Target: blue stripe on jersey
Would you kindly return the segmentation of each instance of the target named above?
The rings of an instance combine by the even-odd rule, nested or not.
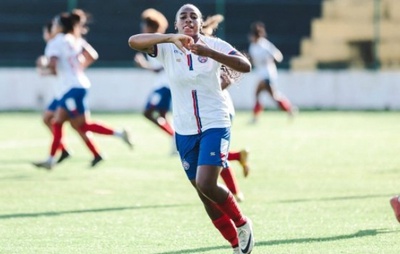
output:
[[[191,71],[193,70],[193,66],[192,55],[191,54],[187,54],[187,61],[189,68],[190,72]]]
[[[201,133],[202,126],[200,117],[199,112],[198,103],[197,92],[196,90],[192,90],[192,95],[193,105],[194,113],[196,120],[198,130],[198,133]]]
[[[228,54],[231,55],[236,55],[237,53],[237,51],[235,50],[230,51]]]

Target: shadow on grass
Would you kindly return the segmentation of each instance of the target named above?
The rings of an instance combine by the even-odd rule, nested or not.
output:
[[[297,199],[281,200],[271,202],[273,203],[292,203],[305,202],[324,201],[329,201],[348,200],[363,199],[374,198],[378,198],[385,197],[388,199],[394,195],[392,192],[391,194],[387,194],[369,195],[349,196],[335,197],[321,198],[301,199]]]
[[[359,231],[352,234],[341,235],[325,237],[307,238],[284,239],[280,240],[261,241],[256,243],[257,246],[280,245],[278,244],[289,244],[302,243],[319,242],[336,241],[354,238],[358,238],[370,236],[375,236],[379,234],[386,234],[391,233],[400,232],[400,230],[378,229],[367,229],[365,230],[359,230]]]
[[[164,252],[156,253],[157,254],[175,254],[192,253],[202,253],[210,251],[221,250],[229,250],[229,247],[227,247],[228,245],[224,246],[221,246],[207,247],[192,249],[180,250]]]
[[[141,205],[135,206],[119,207],[105,208],[93,209],[73,210],[48,212],[30,213],[5,214],[3,215],[0,214],[0,220],[4,219],[23,218],[34,218],[38,217],[57,216],[65,215],[70,214],[95,213],[104,212],[111,212],[129,210],[152,209],[166,208],[177,207],[181,207],[190,206],[189,204],[183,205],[172,204],[170,205],[163,205],[143,206],[139,206]]]
[[[400,232],[400,230],[378,229],[369,229],[365,230],[361,230],[355,233],[351,234],[341,235],[326,237],[304,238],[284,239],[280,240],[260,241],[256,241],[255,248],[256,251],[257,246],[265,246],[285,244],[307,243],[314,242],[319,242],[336,241],[354,238],[357,238],[371,236],[375,236],[379,234],[384,234],[391,233]],[[158,254],[167,254],[190,253],[200,253],[217,250],[228,249],[227,246],[215,246],[213,247],[208,247],[192,249],[180,250],[165,252],[155,253]]]

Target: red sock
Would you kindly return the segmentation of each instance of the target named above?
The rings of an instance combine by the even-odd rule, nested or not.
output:
[[[90,132],[106,135],[112,135],[114,134],[114,130],[111,129],[102,125],[95,123],[84,123],[80,128],[83,132],[92,131]]]
[[[62,151],[66,151],[65,147],[62,141],[61,140],[58,148],[58,150]]]
[[[214,225],[220,232],[225,239],[230,242],[231,246],[234,248],[238,246],[238,238],[236,228],[232,220],[225,214],[224,214],[219,218],[217,219],[212,221]]]
[[[232,194],[229,191],[227,199],[223,203],[217,204],[216,205],[219,209],[229,217],[234,223],[236,227],[240,227],[246,223],[246,219],[242,214],[237,203]]]
[[[281,98],[277,100],[279,107],[283,110],[287,112],[290,112],[291,110],[291,106],[292,108],[290,101],[288,99],[284,98]]]
[[[230,167],[226,168],[223,168],[220,174],[227,187],[233,195],[238,193],[238,189],[236,179],[233,172]]]
[[[240,152],[231,152],[231,150],[228,154],[228,159],[229,161],[236,160],[236,161],[240,160]]]
[[[174,134],[174,129],[172,127],[167,121],[163,120],[164,121],[156,121],[158,122],[158,126],[167,133],[171,136],[175,135]]]
[[[57,123],[53,123],[52,125],[53,139],[51,147],[50,155],[53,156],[55,156],[57,150],[60,146],[61,141],[62,137],[62,124]]]
[[[99,153],[96,147],[93,142],[92,142],[90,138],[89,137],[86,141],[85,139],[85,143],[89,149],[92,153],[94,157],[100,156],[99,155]]]
[[[258,101],[257,101],[253,109],[253,114],[256,115],[260,114],[262,112],[263,108],[260,102]]]

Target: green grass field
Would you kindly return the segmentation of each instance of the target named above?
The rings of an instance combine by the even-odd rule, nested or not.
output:
[[[0,118],[0,253],[70,253],[99,254],[142,253],[146,254],[201,253],[213,254],[232,253],[228,244],[213,227],[193,189],[187,180],[177,156],[170,156],[171,140],[139,114],[93,114],[93,118],[112,126],[125,126],[133,132],[135,147],[132,152],[119,140],[112,137],[97,136],[98,145],[107,159],[94,169],[88,168],[91,155],[76,134],[68,127],[65,132],[67,143],[73,152],[73,157],[50,172],[34,168],[30,163],[47,157],[51,137],[41,122],[40,113],[1,113]],[[241,205],[243,212],[253,219],[256,243],[253,253],[280,253],[331,254],[399,253],[400,224],[395,220],[389,201],[391,196],[400,192],[400,112],[303,112],[291,123],[282,111],[265,112],[258,125],[247,125],[250,112],[239,112],[235,119],[231,146],[233,150],[249,147],[252,170],[248,178],[243,177],[239,164],[231,162],[246,200]]]

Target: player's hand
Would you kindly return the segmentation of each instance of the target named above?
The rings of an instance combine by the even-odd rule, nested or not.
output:
[[[145,64],[146,62],[146,60],[143,54],[141,53],[137,53],[134,57],[134,61],[138,66],[143,67],[147,64]]]
[[[191,45],[194,44],[194,41],[192,37],[182,34],[175,34],[172,38],[172,42],[184,53],[186,53],[186,50],[189,50]]]
[[[210,49],[206,43],[202,40],[200,38],[196,44],[192,44],[190,47],[191,52],[197,55],[202,56],[208,56],[210,51]]]

